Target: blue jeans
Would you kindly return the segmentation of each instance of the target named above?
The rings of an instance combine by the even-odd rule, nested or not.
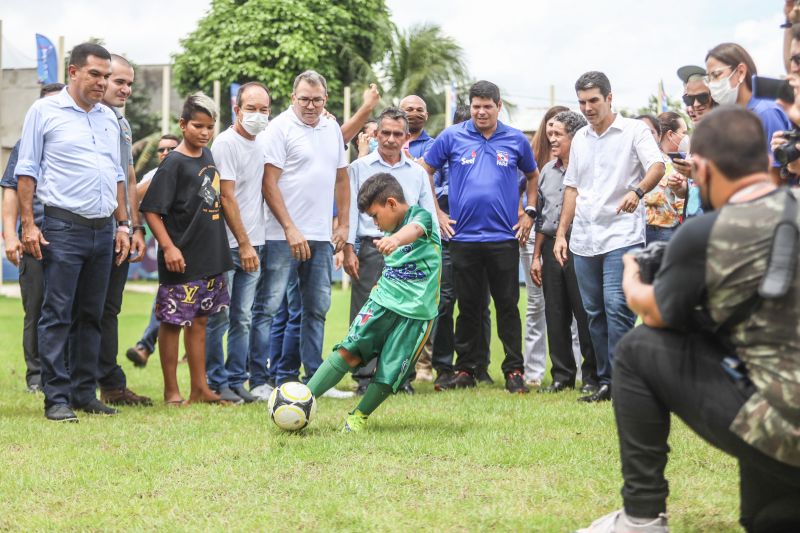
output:
[[[636,316],[627,306],[622,288],[622,277],[623,269],[622,256],[630,250],[642,247],[638,244],[621,248],[595,256],[585,256],[573,255],[575,270],[582,299],[588,318],[589,332],[596,355],[598,380],[601,385],[611,385],[611,380],[615,346],[624,334],[635,326]]]
[[[99,359],[101,336],[101,323],[112,263],[114,228],[110,222],[98,230],[72,222],[46,216],[42,225],[42,232],[49,245],[42,247],[45,287],[41,316],[38,323],[38,347],[42,365],[42,380],[45,397],[45,407],[57,404],[85,405],[96,397],[96,373]],[[70,350],[68,364],[65,358],[74,314],[76,325],[74,336],[74,350]]]
[[[646,244],[648,245],[654,242],[665,242],[669,241],[676,230],[678,226],[670,227],[671,228],[648,225],[646,227]]]
[[[155,299],[151,309],[149,322],[144,331],[141,339],[138,341],[137,346],[140,346],[152,354],[155,350],[160,324],[160,323],[155,316]]]
[[[251,375],[250,388],[267,383],[267,358],[269,354],[269,339],[272,323],[280,308],[286,295],[292,271],[297,273],[302,306],[300,333],[300,361],[290,361],[282,360],[269,367],[277,382],[298,375],[301,361],[305,371],[305,378],[309,379],[321,365],[325,318],[331,302],[331,278],[333,247],[329,241],[308,241],[312,257],[304,263],[294,259],[286,240],[268,240],[265,245],[264,261],[257,291],[258,295],[254,307],[254,330],[258,330],[258,345],[253,347],[250,361]]]
[[[300,378],[296,374],[289,376],[283,375],[279,378],[276,374],[276,369],[283,368],[295,368],[299,370],[301,358],[300,353],[300,336],[302,320],[302,302],[299,287],[299,279],[296,271],[291,271],[286,295],[278,312],[273,319],[270,332],[269,347],[269,365],[268,374],[270,383],[278,385],[290,381],[296,381]]]
[[[206,373],[209,386],[217,390],[226,386],[233,387],[241,386],[248,379],[247,366],[252,316],[252,309],[259,277],[259,271],[247,272],[242,268],[238,247],[230,250],[234,265],[234,270],[225,272],[225,280],[230,292],[231,307],[209,316],[206,332]],[[227,363],[223,349],[223,336],[227,330]],[[255,246],[256,252],[260,255],[262,246]]]

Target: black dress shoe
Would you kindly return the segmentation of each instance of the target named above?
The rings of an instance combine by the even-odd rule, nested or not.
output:
[[[411,384],[407,381],[396,391],[399,393],[404,393],[410,395],[414,395],[415,391]]]
[[[78,418],[70,407],[64,404],[55,404],[45,409],[45,415],[48,420],[59,422],[71,422],[78,423]]]
[[[454,388],[455,386],[455,373],[451,371],[441,371],[437,373],[437,376],[434,382],[434,389],[437,391],[442,391]]]
[[[583,394],[585,394],[589,395],[594,393],[598,391],[599,388],[597,384],[591,383],[584,383],[579,391]]]
[[[590,403],[606,401],[611,401],[611,385],[605,384],[601,385],[597,391],[590,395],[579,398],[578,401]]]
[[[84,405],[80,406],[74,406],[75,409],[89,414],[108,415],[106,416],[116,415],[119,411],[106,405],[97,399],[94,399]]]
[[[539,389],[539,392],[544,393],[555,393],[574,388],[574,385],[561,381],[554,381],[551,385],[543,389]]]

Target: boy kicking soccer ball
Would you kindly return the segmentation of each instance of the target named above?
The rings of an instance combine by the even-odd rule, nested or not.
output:
[[[308,385],[315,397],[319,397],[339,382],[346,373],[377,358],[376,372],[361,401],[345,422],[343,432],[356,432],[363,429],[369,416],[391,393],[396,392],[414,368],[417,359],[429,335],[438,310],[439,282],[441,259],[441,241],[432,215],[422,207],[407,205],[400,183],[390,174],[380,172],[364,182],[358,194],[358,209],[372,217],[379,229],[385,232],[385,237],[375,240],[375,248],[385,256],[385,265],[380,279],[351,325],[347,337],[338,344],[310,380]]]

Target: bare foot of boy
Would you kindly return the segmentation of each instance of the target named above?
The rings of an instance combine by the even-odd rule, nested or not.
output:
[[[204,391],[192,392],[189,399],[189,403],[226,403],[222,402],[220,396],[209,389],[210,390]]]

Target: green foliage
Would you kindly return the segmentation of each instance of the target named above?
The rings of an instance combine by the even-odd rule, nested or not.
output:
[[[430,383],[418,385],[416,396],[393,395],[370,418],[368,431],[356,436],[339,434],[340,424],[359,399],[320,399],[317,420],[301,434],[280,433],[268,419],[264,405],[166,407],[161,400],[163,386],[158,354],[153,355],[145,369],[134,368],[123,353],[138,340],[149,316],[154,296],[131,291],[141,283],[129,283],[119,323],[120,362],[132,390],[152,397],[156,405],[149,408],[123,408],[115,418],[79,414],[80,424],[58,425],[44,420],[41,396],[24,393],[24,362],[21,345],[22,317],[20,300],[0,297],[0,382],[3,393],[0,439],[4,475],[0,475],[0,531],[358,531],[381,532],[426,531],[572,531],[621,506],[618,440],[611,405],[584,405],[577,402],[578,393],[508,395],[501,384],[435,394]],[[674,531],[738,532],[738,479],[736,461],[703,442],[676,417],[672,426],[668,467],[670,524]],[[331,307],[325,326],[325,346],[331,346],[346,334],[350,293],[334,287]],[[493,377],[499,380],[503,349],[495,335],[492,342]],[[188,393],[188,367],[182,363],[178,373],[184,393]],[[519,300],[524,315],[525,296]]]
[[[454,81],[459,94],[466,93],[469,75],[464,62],[463,50],[456,40],[442,33],[441,27],[435,24],[427,23],[413,26],[406,31],[394,30],[391,50],[382,64],[383,84],[387,89],[387,97],[398,104],[403,95],[416,94],[426,101],[430,117],[427,129],[432,135],[444,127],[445,95],[445,87]]]
[[[224,92],[231,83],[257,80],[267,85],[272,93],[274,111],[280,111],[288,104],[295,75],[312,68],[325,76],[328,82],[329,98],[328,109],[341,117],[343,87],[358,82],[365,83],[376,78],[370,66],[381,60],[388,51],[393,28],[384,0],[249,0],[244,2],[231,0],[213,0],[210,11],[199,23],[197,29],[180,42],[185,50],[175,56],[174,79],[181,92],[186,94],[201,90],[211,95],[213,81],[220,80]]]
[[[651,114],[657,117],[662,111],[661,103],[656,95],[650,95],[648,99],[648,103],[646,107],[641,107],[637,110],[635,115],[631,113],[627,115],[623,113],[623,116],[633,116],[633,117],[646,114]],[[668,111],[672,111],[677,113],[683,117],[687,124],[691,124],[691,122],[686,114],[682,101],[673,99],[667,95],[667,103]]]

